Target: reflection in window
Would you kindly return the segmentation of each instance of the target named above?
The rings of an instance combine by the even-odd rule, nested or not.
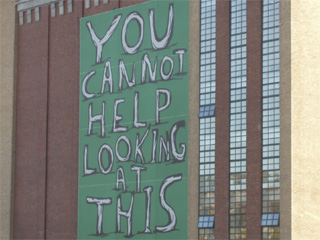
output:
[[[199,216],[198,224],[198,228],[213,228],[214,226],[214,221],[215,217],[213,216]]]
[[[199,114],[199,118],[209,117],[213,117],[215,114],[215,106],[213,103],[212,105],[200,106]]]
[[[261,219],[261,226],[264,227],[279,226],[279,222],[280,214],[278,213],[263,213]]]
[[[280,239],[280,227],[263,227],[262,230],[262,239]]]

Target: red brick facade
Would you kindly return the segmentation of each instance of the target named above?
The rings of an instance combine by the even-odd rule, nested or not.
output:
[[[27,23],[26,13],[24,16],[24,24],[18,27],[18,69],[17,92],[17,121],[15,179],[14,239],[72,239],[77,237],[78,155],[78,134],[79,50],[79,18],[142,2],[125,0],[117,1],[110,0],[108,4],[102,4],[101,0],[99,6],[94,6],[92,0],[90,9],[85,9],[83,1],[73,1],[73,13],[67,13],[67,1],[64,1],[65,11],[63,15],[59,15],[59,8],[56,2],[56,17],[51,17],[50,5],[40,7],[40,21],[35,21],[34,10],[31,23]]]
[[[56,16],[52,18],[50,5],[40,7],[40,21],[34,21],[34,15],[31,23],[27,23],[26,14],[23,25],[18,26],[18,61],[16,138],[14,235],[14,239],[72,239],[77,237],[78,159],[78,123],[79,91],[79,20],[83,17],[143,2],[146,0],[109,0],[109,4],[102,4],[102,0],[97,7],[91,0],[91,7],[86,9],[83,1],[75,0],[72,12],[59,15],[59,7],[56,3]],[[260,223],[262,194],[261,185],[262,139],[261,135],[262,109],[261,77],[262,9],[261,0],[255,1],[247,0],[247,160],[247,239],[261,239]],[[215,239],[229,239],[229,137],[230,121],[229,117],[230,107],[230,0],[218,0],[216,6],[216,151],[215,190],[216,194],[215,211]],[[67,1],[63,2],[67,10]]]
[[[215,218],[215,239],[229,239],[229,225],[229,144],[230,141],[229,136],[230,123],[229,119],[230,105],[230,30],[230,2],[227,0],[222,1],[217,1],[216,8],[216,87],[216,114],[215,112],[216,120],[216,158],[215,162],[216,166],[215,173],[216,178],[215,185],[216,198],[215,207],[216,211]]]
[[[246,220],[247,224],[247,239],[261,239],[261,229],[260,225],[262,208],[262,155],[262,0],[260,1],[247,1],[247,197],[246,210],[247,216]]]

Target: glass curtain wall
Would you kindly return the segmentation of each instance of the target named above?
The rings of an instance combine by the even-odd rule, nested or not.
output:
[[[262,62],[263,71],[262,86],[263,104],[262,108],[263,112],[262,133],[263,131],[263,143],[262,169],[263,173],[262,186],[263,190],[262,215],[261,223],[262,231],[262,239],[280,239],[279,216],[280,211],[279,207],[280,203],[280,173],[279,158],[280,132],[279,109],[280,105],[279,98],[279,82],[280,78],[279,65],[280,58],[279,53],[279,0],[263,0],[263,64]]]
[[[214,239],[214,226],[215,204],[215,112],[216,70],[216,18],[216,0],[201,0],[201,18],[200,41],[200,109],[199,113],[200,127],[200,138],[199,175],[199,219],[198,223],[199,235],[199,239]]]
[[[247,81],[246,74],[246,52],[247,36],[246,32],[247,27],[246,20],[246,0],[231,0],[231,22],[230,63],[230,139],[230,212],[229,239],[246,239],[246,137],[247,133],[246,124],[246,87]]]

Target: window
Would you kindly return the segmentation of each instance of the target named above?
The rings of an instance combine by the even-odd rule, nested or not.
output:
[[[199,216],[198,224],[198,228],[213,228],[214,226],[214,224],[215,216]]]
[[[263,0],[263,32],[262,36],[263,40],[262,45],[262,105],[262,169],[263,173],[262,184],[262,215],[261,219],[262,235],[262,239],[267,239],[280,240],[279,218],[280,200],[280,157],[279,153],[280,145],[280,73],[279,69],[280,64],[280,54],[279,49],[280,45],[279,36],[279,0],[269,1],[271,0]]]
[[[199,114],[199,118],[211,117],[215,116],[215,105],[213,104],[211,105],[200,106]]]
[[[230,139],[230,153],[229,151],[230,171],[229,179],[230,201],[229,238],[234,240],[246,238],[246,142],[247,132],[246,125],[247,121],[246,106],[246,99],[247,91],[246,87],[247,83],[247,61],[246,57],[247,53],[246,44],[247,44],[246,23],[246,0],[231,0],[231,20],[230,53]]]
[[[216,69],[216,0],[201,0],[201,11],[200,34],[200,87],[199,91],[200,95],[199,124],[199,176],[199,209],[198,236],[199,240],[205,240],[214,239],[214,230],[215,198],[215,113]]]
[[[280,214],[278,213],[263,213],[261,219],[261,225],[262,227],[266,227],[279,226],[279,220]]]

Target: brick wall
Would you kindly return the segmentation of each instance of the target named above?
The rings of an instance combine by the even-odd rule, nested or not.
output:
[[[23,14],[23,19],[18,28],[18,61],[16,147],[14,233],[14,239],[74,239],[77,235],[78,157],[78,132],[79,52],[79,18],[142,2],[125,0],[117,1],[110,0],[105,4],[100,0],[99,5],[95,6],[94,1],[90,1],[90,8],[86,8],[84,1],[72,1],[72,12],[68,11],[68,2],[64,1],[62,6],[58,3],[39,7],[39,20],[36,19],[36,10],[31,8],[32,20],[28,21],[27,10]],[[60,8],[65,9],[60,13]]]

